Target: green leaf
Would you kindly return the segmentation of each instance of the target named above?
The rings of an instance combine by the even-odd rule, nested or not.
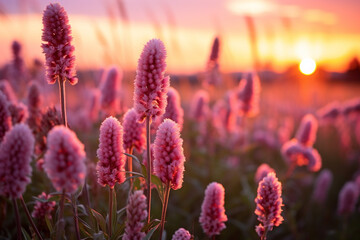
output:
[[[100,213],[93,209],[91,209],[91,211],[93,214],[96,220],[103,232],[106,232],[106,222],[104,218]]]
[[[134,155],[128,154],[129,153],[124,153],[125,155],[132,158],[138,162],[140,164],[142,164],[138,158]]]
[[[45,221],[50,233],[53,233],[54,230],[52,220],[50,219],[46,216],[45,217]]]
[[[116,227],[117,223],[117,202],[116,193],[115,189],[113,189],[112,194],[112,220],[111,218],[112,226],[112,232],[114,232],[117,226]]]
[[[151,183],[155,185],[160,199],[163,205],[164,201],[165,189],[165,184],[163,184],[161,180],[157,176],[153,175],[151,175]]]
[[[24,228],[21,228],[22,234],[25,240],[32,240],[32,239],[29,235]]]
[[[159,227],[160,223],[158,224],[149,231],[147,235],[142,239],[144,240],[150,240],[153,234],[157,229]]]
[[[120,237],[124,232],[125,227],[125,223],[122,224],[116,228],[116,230],[111,237],[110,240],[115,240],[120,239]]]

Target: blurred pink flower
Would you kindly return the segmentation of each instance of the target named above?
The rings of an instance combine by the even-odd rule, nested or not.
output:
[[[65,191],[69,193],[73,193],[83,184],[86,175],[85,158],[84,146],[78,139],[75,133],[62,125],[53,127],[50,131],[47,138],[47,151],[44,158],[44,169],[57,191]]]
[[[144,123],[140,123],[137,121],[138,117],[136,112],[133,108],[128,110],[125,114],[123,119],[124,139],[124,148],[126,149],[130,149],[131,147],[135,147],[138,152],[140,152],[144,149],[146,142],[146,131]]]
[[[208,92],[207,92],[204,90],[199,90],[196,92],[191,104],[191,114],[192,118],[199,122],[206,120],[208,117],[210,112],[209,105],[209,97]]]
[[[54,201],[45,201],[47,202],[36,200],[34,208],[32,212],[32,217],[41,220],[46,218],[50,219],[52,218],[51,214],[54,209],[56,202]],[[43,200],[48,200],[50,197],[50,195],[49,195],[44,192],[43,192],[37,197]]]
[[[34,81],[32,81],[29,85],[27,95],[27,103],[29,114],[27,121],[28,124],[35,134],[39,131],[40,131],[41,125],[41,116],[42,118],[41,110],[42,98],[39,87],[38,83]]]
[[[28,117],[28,108],[23,103],[19,102],[17,103],[11,103],[8,105],[8,109],[11,116],[12,123],[13,125],[19,123],[24,123],[27,121]]]
[[[111,114],[116,114],[119,110],[119,102],[118,95],[120,90],[123,74],[121,70],[117,67],[113,66],[106,72],[104,72],[103,77],[101,81],[100,88],[101,95],[100,96],[100,103],[101,107]]]
[[[99,147],[97,151],[97,155],[99,159],[96,167],[98,176],[98,183],[103,186],[107,185],[111,188],[113,188],[117,182],[120,184],[125,181],[125,168],[126,156],[122,153],[124,153],[123,146],[123,128],[120,123],[116,118],[112,117],[107,117],[103,122],[100,128]]]
[[[311,114],[306,114],[302,119],[299,127],[296,133],[296,137],[295,138],[302,144],[309,147],[313,145],[316,139],[316,136],[318,127],[318,123],[316,118]]]
[[[3,138],[8,130],[10,130],[12,126],[11,117],[8,107],[8,103],[4,94],[0,92],[0,143],[3,139]]]
[[[271,231],[274,226],[278,226],[282,223],[284,219],[281,215],[283,203],[282,196],[281,198],[282,190],[282,184],[278,180],[274,172],[270,172],[268,175],[259,182],[257,193],[257,197],[255,199],[256,206],[255,213],[258,217],[257,218],[261,223],[256,228],[257,233],[263,234],[267,231]],[[259,237],[263,237],[260,234]]]
[[[57,125],[61,125],[61,116],[59,112],[57,111],[55,107],[50,107],[43,113],[42,113],[40,125],[41,127],[39,132],[37,133],[36,138],[37,142],[36,151],[41,153],[45,151],[46,149],[46,144],[48,133],[53,127]]]
[[[325,202],[328,192],[333,180],[333,175],[331,171],[327,169],[323,169],[317,178],[315,184],[313,193],[312,198],[314,201],[320,204],[322,204]]]
[[[228,219],[225,213],[224,203],[225,191],[224,187],[220,183],[212,182],[207,187],[205,191],[205,196],[201,208],[201,212],[200,216],[199,221],[205,234],[210,238],[215,235],[219,235],[222,230],[226,228],[225,223]]]
[[[212,85],[219,85],[221,82],[221,77],[219,69],[219,50],[220,46],[219,37],[216,37],[214,40],[212,47],[210,56],[207,64],[206,75],[206,83]]]
[[[352,115],[356,115],[360,114],[360,98],[353,98],[355,99],[351,99],[345,102],[343,106],[343,113],[346,117],[350,117]]]
[[[167,95],[167,104],[165,112],[162,119],[166,119],[167,118],[172,120],[177,123],[181,131],[183,126],[184,118],[184,111],[182,107],[181,108],[180,96],[178,92],[175,88],[171,87],[169,87]]]
[[[172,240],[190,240],[192,236],[191,235],[187,230],[183,228],[179,228],[174,234],[173,233]]]
[[[69,23],[68,16],[64,8],[58,3],[50,3],[43,13],[42,23],[43,21],[42,38],[44,42],[41,46],[45,54],[46,62],[46,66],[47,80],[49,84],[53,84],[57,80],[62,81],[69,80],[70,84],[74,85],[79,81],[75,76],[75,59],[74,52],[75,48],[72,44],[71,28]]]
[[[258,114],[259,110],[259,101],[261,88],[260,81],[257,75],[253,73],[254,74],[248,74],[247,78],[241,80],[237,91],[238,106],[238,110],[240,114],[248,117],[252,117]]]
[[[89,98],[88,115],[89,119],[93,122],[95,122],[97,121],[99,116],[100,102],[100,92],[97,90],[99,89],[93,89],[89,91]]]
[[[335,101],[330,103],[318,110],[316,114],[321,121],[329,122],[333,122],[342,114],[342,110],[340,105],[339,102]]]
[[[322,165],[322,160],[320,155],[317,150],[309,147],[307,148],[305,148],[303,154],[304,159],[308,160],[307,161],[307,164],[306,164],[309,170],[314,172],[319,171]]]
[[[31,159],[33,152],[35,140],[28,126],[24,124],[16,124],[11,130],[7,132],[0,146],[0,195],[14,199],[19,198],[25,191],[26,187],[31,181],[31,175],[32,169],[30,165]]]
[[[179,126],[175,122],[169,119],[165,119],[159,127],[157,131],[156,136],[154,143],[154,173],[159,177],[162,182],[166,184],[170,184],[170,187],[175,190],[179,189],[182,187],[185,158],[182,145],[184,140],[180,137],[180,133]]]
[[[129,198],[128,203],[126,210],[127,214],[127,219],[125,227],[125,234],[124,232],[123,240],[139,240],[143,239],[146,235],[145,232],[142,232],[142,228],[143,228],[145,224],[144,221],[146,220],[147,216],[147,207],[146,198],[142,191],[138,190],[131,194]]]
[[[20,54],[22,46],[21,45],[18,41],[14,40],[12,43],[12,47],[11,45],[13,56],[13,67],[14,73],[17,78],[23,76],[25,69],[24,61]]]
[[[2,92],[5,96],[7,101],[13,103],[17,102],[17,98],[15,94],[13,89],[8,80],[4,79],[3,79],[1,80],[0,81],[0,92]]]
[[[262,164],[258,167],[256,172],[255,175],[255,182],[258,183],[265,177],[266,177],[268,173],[273,172],[275,172],[273,168],[271,168],[268,164],[264,163]]]
[[[338,203],[337,213],[340,215],[347,216],[354,212],[355,208],[359,195],[359,190],[357,186],[354,182],[347,182],[343,187],[340,192],[339,194]]]
[[[148,41],[144,48],[138,61],[138,64],[135,81],[134,98],[134,107],[139,116],[139,121],[142,122],[148,116],[152,121],[156,116],[160,116],[164,114],[167,103],[166,97],[170,82],[169,77],[164,77],[166,65],[165,59],[166,57],[166,52],[165,47],[162,41],[158,39],[153,39]]]

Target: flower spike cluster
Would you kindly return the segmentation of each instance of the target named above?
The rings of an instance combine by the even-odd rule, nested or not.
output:
[[[123,75],[121,70],[113,65],[105,74],[104,72],[103,78],[101,82],[100,89],[101,93],[100,100],[101,107],[109,111],[110,112],[117,112],[117,111],[119,107],[118,98],[117,98],[120,90],[122,78]]]
[[[333,175],[331,171],[327,169],[323,169],[317,178],[315,184],[314,191],[312,197],[312,199],[316,202],[320,204],[323,204],[325,201],[331,184],[333,180]]]
[[[238,90],[237,97],[239,101],[239,111],[240,115],[243,115],[248,117],[252,117],[258,114],[259,110],[259,101],[261,88],[260,81],[257,75],[255,74],[248,74],[247,78],[242,80],[239,85]]]
[[[180,128],[180,132],[182,130],[184,119],[183,120],[184,115],[184,111],[182,107],[181,108],[180,96],[178,92],[175,88],[171,87],[169,87],[167,95],[167,103],[166,110],[163,116],[163,120],[167,118],[172,120],[178,124]]]
[[[190,240],[192,236],[191,235],[187,230],[183,228],[179,228],[174,234],[172,237],[172,240]]]
[[[45,202],[39,201],[37,200],[34,207],[32,214],[32,217],[39,219],[45,219],[45,217],[49,219],[51,219],[52,218],[51,213],[53,211],[56,204],[56,202],[54,201],[49,201]],[[37,197],[43,200],[48,200],[50,197],[50,195],[49,195],[44,192],[43,192]]]
[[[126,149],[130,149],[131,147],[135,147],[135,149],[139,152],[140,152],[144,149],[146,142],[146,138],[145,134],[146,134],[145,126],[144,124],[137,121],[138,117],[136,112],[133,108],[131,109],[130,109],[125,113],[123,122],[124,134],[123,140],[124,142],[124,148]]]
[[[311,114],[307,114],[302,118],[299,129],[298,130],[295,138],[303,145],[308,147],[313,145],[316,139],[316,135],[318,127],[318,123],[315,117]]]

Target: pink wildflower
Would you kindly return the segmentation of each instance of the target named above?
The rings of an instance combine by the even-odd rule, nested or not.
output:
[[[308,164],[306,164],[309,170],[314,172],[319,171],[322,165],[322,160],[320,155],[316,149],[310,148],[305,148],[303,154],[304,159],[306,159],[307,163]]]
[[[123,75],[121,70],[113,65],[107,72],[103,74],[103,78],[101,82],[100,89],[101,93],[100,98],[100,103],[101,107],[105,109],[111,113],[116,113],[119,109],[118,95],[120,90],[122,78]]]
[[[261,88],[260,81],[257,75],[255,74],[248,74],[247,78],[244,79],[240,81],[237,93],[237,97],[239,101],[238,106],[239,104],[239,111],[240,115],[242,115],[250,117],[257,115],[259,111],[259,101]]]
[[[142,191],[138,190],[131,194],[129,198],[127,208],[126,210],[127,214],[127,218],[123,240],[139,240],[143,239],[146,235],[145,232],[142,232],[142,229],[145,223],[143,222],[146,220],[147,216],[147,209],[146,198]]]
[[[108,117],[102,122],[100,129],[100,135],[99,139],[100,143],[97,151],[97,155],[100,161],[97,164],[98,183],[103,186],[107,185],[111,188],[113,188],[117,182],[120,184],[125,181],[125,168],[126,156],[122,153],[124,153],[123,146],[123,129],[121,125],[116,118],[112,117]]]
[[[212,47],[211,52],[207,65],[206,75],[206,79],[208,84],[217,85],[221,82],[221,78],[219,70],[219,47],[220,49],[219,39],[217,36],[214,40]]]
[[[66,11],[59,3],[51,3],[46,8],[43,14],[42,23],[43,21],[43,27],[42,39],[45,43],[42,44],[43,53],[45,53],[47,78],[49,84],[54,84],[56,80],[64,81],[67,79],[72,85],[76,84],[78,80],[75,76],[75,60],[74,51],[75,49],[71,42],[72,42],[71,29]]]
[[[281,215],[282,210],[281,208],[283,205],[283,201],[281,196],[282,192],[282,184],[278,180],[274,172],[270,172],[266,177],[261,180],[258,186],[257,195],[255,199],[256,207],[255,214],[259,217],[257,218],[261,223],[256,228],[256,232],[259,234],[265,234],[266,230],[271,231],[274,226],[279,226],[284,219]],[[258,235],[261,237],[263,235]]]
[[[258,183],[265,177],[266,177],[269,172],[275,172],[273,168],[272,168],[267,164],[264,163],[260,165],[257,169],[255,176],[255,182]]]
[[[191,114],[192,118],[199,122],[207,119],[207,118],[209,114],[209,96],[207,92],[203,90],[198,90],[195,95],[192,101],[191,108]]]
[[[33,81],[29,84],[27,95],[27,104],[30,111],[37,110],[41,108],[42,101],[42,97],[40,92],[40,88],[37,82]]]
[[[315,117],[311,114],[306,114],[302,119],[295,138],[302,144],[306,146],[312,146],[314,143],[316,139],[316,135],[318,126],[318,123]]]
[[[341,114],[341,107],[339,103],[340,102],[332,102],[317,111],[317,115],[319,118],[320,119],[324,121],[335,121]]]
[[[132,108],[125,113],[123,122],[124,134],[124,148],[126,149],[130,149],[131,147],[135,147],[138,152],[141,152],[143,148],[144,149],[146,142],[146,134],[145,125],[142,123],[137,122],[138,117],[136,111]]]
[[[86,175],[85,158],[84,146],[78,139],[75,133],[69,129],[61,125],[62,126],[56,126],[50,130],[47,139],[47,151],[44,158],[44,169],[57,191],[65,191],[69,193],[74,193],[83,183]]]
[[[45,113],[42,113],[40,125],[42,127],[38,130],[41,130],[37,133],[36,137],[37,141],[37,151],[42,152],[46,150],[46,140],[49,132],[53,127],[57,125],[61,125],[61,118],[60,113],[56,110],[55,106],[47,109]]]
[[[190,240],[192,236],[191,235],[187,230],[183,228],[179,228],[174,234],[172,237],[172,240]]]
[[[323,169],[317,178],[315,184],[313,193],[312,198],[314,201],[320,204],[323,204],[325,201],[330,187],[333,179],[333,176],[330,170],[326,169]]]
[[[175,88],[171,87],[169,87],[167,95],[167,104],[165,112],[163,116],[163,120],[167,118],[172,120],[178,124],[181,132],[183,126],[184,118],[183,120],[184,112],[182,106],[181,108],[180,96],[178,92]]]
[[[353,115],[360,114],[360,98],[354,98],[349,100],[344,103],[343,112],[344,115],[348,117],[349,116]]]
[[[355,206],[359,196],[359,191],[357,185],[353,182],[347,182],[343,187],[341,190],[339,194],[338,203],[337,213],[340,215],[349,215],[354,212]]]
[[[205,234],[210,238],[215,235],[219,235],[222,230],[226,228],[225,223],[228,219],[225,213],[224,203],[225,191],[224,187],[220,184],[216,182],[211,182],[207,187],[205,191],[205,196],[201,208],[201,212],[200,216],[199,221]]]
[[[8,109],[8,103],[6,99],[5,95],[0,92],[0,143],[3,139],[3,138],[8,130],[12,127],[12,125],[10,113]]]
[[[28,115],[28,108],[23,103],[19,102],[17,103],[11,103],[8,105],[8,109],[11,116],[12,123],[13,125],[19,123],[24,123],[27,121]]]
[[[28,126],[24,124],[16,124],[11,130],[7,132],[0,147],[0,195],[14,199],[21,197],[25,190],[27,184],[31,182],[31,175],[32,169],[30,165],[34,147],[34,138]]]
[[[15,94],[13,89],[8,80],[4,79],[3,79],[1,80],[0,81],[0,92],[2,92],[5,96],[7,101],[13,103],[17,102],[17,98]]]
[[[182,187],[185,158],[182,145],[183,141],[180,136],[180,132],[179,127],[175,122],[169,119],[165,119],[159,127],[157,131],[155,140],[154,145],[154,173],[159,177],[162,182],[166,184],[170,184],[171,188],[175,190],[179,189]]]
[[[166,65],[165,59],[166,57],[166,52],[165,47],[162,41],[158,39],[151,39],[145,46],[141,54],[138,64],[136,78],[135,80],[134,107],[139,116],[139,121],[142,122],[147,117],[154,120],[154,117],[164,115],[167,103],[166,96],[170,82],[168,77],[164,77]]]
[[[32,217],[35,218],[39,219],[39,220],[47,218],[50,219],[52,218],[51,214],[54,209],[56,202],[54,201],[45,201],[47,202],[36,200],[36,202],[32,213]],[[37,197],[43,200],[48,200],[50,197],[50,195],[49,195],[44,192],[43,192]]]

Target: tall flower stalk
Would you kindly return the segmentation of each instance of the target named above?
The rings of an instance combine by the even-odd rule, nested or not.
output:
[[[138,115],[139,122],[145,121],[146,129],[146,135],[147,167],[147,204],[148,212],[147,221],[149,224],[151,216],[150,212],[151,210],[151,172],[152,166],[150,148],[150,125],[152,121],[156,116],[160,116],[164,114],[167,103],[167,93],[169,85],[169,77],[164,77],[166,65],[165,59],[166,57],[166,50],[162,41],[158,39],[152,39],[145,45],[138,62],[136,77],[135,79],[134,107]]]

